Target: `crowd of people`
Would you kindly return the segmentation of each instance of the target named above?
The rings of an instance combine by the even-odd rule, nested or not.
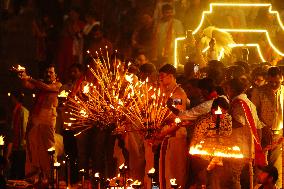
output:
[[[102,21],[94,11],[88,11],[83,15],[78,7],[71,7],[59,31],[54,22],[45,14],[32,22],[33,34],[36,39],[36,59],[42,80],[33,78],[26,72],[17,72],[22,86],[36,93],[33,106],[29,111],[24,104],[22,91],[18,90],[9,93],[8,111],[1,111],[0,133],[5,136],[5,149],[0,161],[1,176],[5,176],[10,179],[25,179],[34,184],[49,185],[50,161],[47,149],[55,147],[59,159],[67,155],[72,169],[71,180],[72,184],[79,183],[78,172],[83,169],[91,173],[99,172],[104,178],[112,178],[118,174],[118,167],[123,163],[129,167],[129,177],[142,181],[145,188],[150,188],[150,181],[147,174],[151,168],[155,168],[156,172],[154,180],[163,189],[171,188],[170,179],[175,178],[180,188],[211,188],[215,189],[236,188],[262,188],[273,189],[282,186],[282,156],[281,152],[283,131],[283,106],[284,96],[282,67],[267,62],[251,64],[245,61],[230,62],[230,66],[224,64],[212,55],[203,66],[187,58],[181,71],[173,66],[173,44],[174,38],[184,35],[184,26],[194,25],[194,21],[180,21],[174,17],[174,12],[181,17],[176,5],[171,1],[159,1],[155,7],[154,14],[142,13],[139,17],[139,24],[130,31],[122,24],[120,36],[114,40],[112,34],[105,34]],[[87,65],[91,62],[93,57],[107,57],[111,62],[120,61],[124,63],[133,62],[127,70],[144,82],[147,77],[150,83],[161,88],[164,94],[169,97],[166,108],[173,113],[168,119],[173,122],[177,116],[182,122],[179,126],[166,123],[161,131],[147,139],[135,132],[120,134],[114,134],[115,123],[106,129],[100,128],[100,123],[92,123],[94,126],[78,135],[64,126],[66,110],[58,96],[61,91],[70,91],[69,98],[81,94],[83,86],[90,80]],[[241,149],[243,159],[207,157],[188,154],[190,149],[206,139],[213,144],[216,140],[216,134],[225,139],[225,143],[233,144]],[[127,22],[132,10],[125,10],[122,21]],[[215,113],[219,108],[222,113],[220,120]],[[195,1],[188,10],[199,10],[192,8],[200,1]],[[114,49],[119,48],[119,53]]]

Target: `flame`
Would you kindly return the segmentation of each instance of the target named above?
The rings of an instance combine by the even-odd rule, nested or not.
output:
[[[89,88],[90,90],[89,84],[86,84],[83,88],[83,93],[85,94],[89,93]]]
[[[96,173],[95,173],[94,177],[97,178],[99,178],[100,177],[98,172]]]
[[[55,162],[54,165],[54,167],[60,167],[61,164],[59,162]]]
[[[218,105],[218,108],[215,112],[216,115],[221,115],[222,113],[222,111],[220,107]]]
[[[59,97],[65,97],[66,98],[69,94],[69,92],[66,92],[64,89],[63,92],[62,90],[58,96]]]
[[[181,119],[178,117],[176,118],[175,119],[175,123],[177,124],[181,123]]]
[[[55,147],[52,147],[47,150],[50,152],[55,151]]]
[[[175,177],[174,179],[170,179],[170,182],[172,186],[175,185],[177,185]]]
[[[16,69],[19,71],[25,71],[25,67],[24,67],[20,65],[18,65]]]
[[[125,168],[126,170],[127,166],[126,167],[124,163],[120,165],[119,168],[120,169],[124,169]]]
[[[201,155],[217,157],[232,158],[236,158],[240,159],[245,157],[244,156],[241,152],[239,147],[238,146],[230,147],[223,146],[218,148],[219,147],[211,148],[213,147],[208,148],[204,148],[202,144],[205,141],[201,141],[200,143],[194,146],[190,147],[190,149],[189,153],[193,155]]]
[[[3,146],[4,144],[4,139],[5,137],[1,135],[0,138],[0,145]]]
[[[127,81],[130,83],[134,82],[133,81],[133,74],[129,74],[131,75],[125,75],[126,82]]]
[[[140,186],[142,183],[140,181],[136,180],[130,185]]]
[[[84,117],[88,117],[88,116],[86,111],[82,109],[82,111],[81,109],[79,113],[82,114],[80,115]]]
[[[148,172],[150,174],[154,174],[155,172],[155,168],[151,168]]]
[[[11,95],[11,93],[8,93],[9,98]]]

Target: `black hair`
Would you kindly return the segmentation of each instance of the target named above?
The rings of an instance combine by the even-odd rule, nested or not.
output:
[[[208,91],[210,93],[214,91],[215,91],[215,86],[214,81],[210,78],[204,78],[200,80],[199,80],[198,84],[198,88],[201,89]]]
[[[264,70],[266,69],[261,66],[257,66],[259,67],[254,68],[252,72],[251,73],[251,78],[253,79],[257,77],[257,76],[261,76],[266,77],[267,75],[267,70]]]
[[[169,11],[169,10],[173,10],[173,8],[170,4],[166,4],[162,6],[162,12]]]
[[[43,67],[44,72],[45,71],[50,68],[54,68],[56,71],[56,67],[55,64],[50,63],[46,63]]]
[[[152,74],[152,73],[156,72],[156,68],[154,64],[148,63],[141,65],[139,69],[140,72],[148,74]]]
[[[93,26],[90,32],[90,33],[94,33],[93,34],[97,32],[98,32],[98,31],[103,33],[103,32],[102,28],[98,25],[94,25],[96,26]]]
[[[11,92],[11,96],[15,97],[17,100],[18,101],[21,103],[23,103],[24,95],[25,94],[21,91],[18,91],[16,90]]]
[[[235,95],[239,95],[246,91],[249,87],[250,85],[249,81],[245,78],[237,78],[229,80],[226,84],[237,94]]]
[[[249,72],[250,71],[250,67],[248,63],[246,62],[241,61],[237,61],[236,63],[235,61],[235,65],[243,67],[246,72]]]
[[[215,99],[214,100],[212,104],[211,109],[215,109],[215,110],[219,108],[217,107],[219,107],[225,110],[229,110],[230,106],[228,101],[223,97],[219,97]]]
[[[173,65],[169,64],[166,64],[159,69],[159,73],[164,72],[162,73],[172,74],[175,78],[176,76],[176,69]]]
[[[278,67],[272,67],[268,69],[267,75],[271,77],[275,77],[278,76],[282,77],[282,73],[280,68]]]

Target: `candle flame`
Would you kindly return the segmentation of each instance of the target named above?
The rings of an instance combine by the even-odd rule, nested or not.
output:
[[[47,150],[50,152],[55,151],[55,147],[52,147]]]
[[[94,177],[97,178],[99,178],[100,177],[98,172],[96,173],[95,173]]]
[[[222,111],[220,107],[218,106],[217,110],[215,112],[216,115],[222,115]]]
[[[127,81],[130,83],[134,82],[133,81],[133,74],[129,74],[131,75],[125,75],[126,82]]]
[[[88,116],[86,111],[82,109],[82,111],[81,109],[79,113],[84,117],[88,117]]]
[[[178,117],[176,118],[175,119],[175,123],[177,124],[181,123],[181,119]]]
[[[54,167],[60,167],[61,164],[59,162],[55,162],[54,165]]]
[[[170,178],[170,182],[172,186],[176,185],[175,186],[177,185],[176,180],[175,178],[171,179]]]
[[[155,168],[151,168],[148,172],[150,174],[154,174],[155,172]]]
[[[3,146],[4,144],[4,139],[5,137],[1,135],[0,138],[0,145]]]
[[[142,184],[140,181],[136,180],[130,185],[139,186]]]
[[[119,168],[119,169],[123,169],[125,165],[124,164],[124,163],[120,165]]]
[[[58,97],[62,97],[66,98],[69,94],[69,92],[67,92],[64,90],[62,91],[61,91],[59,95],[58,96]]]
[[[89,84],[86,84],[83,88],[83,93],[85,94],[89,93]]]

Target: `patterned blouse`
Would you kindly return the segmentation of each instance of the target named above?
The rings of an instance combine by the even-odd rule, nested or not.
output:
[[[216,130],[214,129],[216,126],[216,119],[214,114],[213,116],[211,112],[208,113],[202,116],[196,121],[194,125],[193,125],[195,129],[194,128],[193,138],[191,144],[192,145],[198,143],[208,137],[212,137],[216,136]],[[221,116],[219,130],[219,135],[222,136],[230,136],[232,132],[232,117],[227,113],[222,115]]]

